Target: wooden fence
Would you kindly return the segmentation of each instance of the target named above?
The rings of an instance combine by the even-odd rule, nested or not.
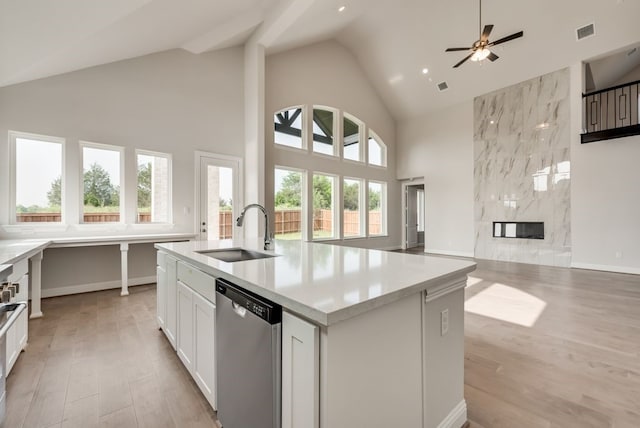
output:
[[[296,209],[275,210],[275,235],[301,232],[302,216],[301,210]],[[345,210],[343,214],[344,224],[344,236],[355,236],[363,233],[360,227],[360,217],[359,212]],[[21,223],[38,222],[60,222],[62,216],[58,213],[17,213],[17,222]],[[332,210],[316,210],[314,214],[314,231],[331,231],[333,222]],[[227,239],[232,237],[234,219],[231,211],[219,211],[219,233],[220,239]],[[83,217],[85,223],[120,222],[120,213],[87,213]],[[381,215],[379,211],[368,212],[369,218],[369,235],[377,235],[381,233]],[[151,221],[151,213],[138,214],[138,223],[147,223]]]

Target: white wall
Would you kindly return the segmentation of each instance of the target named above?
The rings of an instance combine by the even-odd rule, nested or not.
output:
[[[640,181],[640,169],[637,164],[640,157],[640,136],[636,136],[595,142],[580,145],[581,113],[582,69],[581,65],[574,65],[571,69],[572,116],[571,141],[572,178],[571,183],[572,225],[572,266],[590,269],[597,269],[640,274],[640,194],[638,188]]]
[[[474,247],[473,200],[473,102],[469,101],[426,116],[407,119],[398,124],[398,151],[397,176],[401,179],[424,177],[426,206],[425,213],[425,250],[429,252],[473,256]]]
[[[400,187],[396,179],[396,133],[395,122],[354,57],[346,48],[334,41],[327,41],[268,56],[266,63],[266,113],[265,117],[266,159],[265,169],[266,183],[265,197],[267,205],[273,210],[273,165],[295,167],[352,177],[362,177],[386,181],[388,188],[388,236],[368,239],[350,239],[334,243],[370,248],[398,248],[401,242]],[[273,135],[273,114],[284,108],[303,104],[329,106],[349,113],[366,123],[387,145],[387,169],[368,167],[364,165],[316,155],[274,148]]]
[[[152,226],[120,225],[117,234],[130,234],[154,232],[194,232],[194,151],[199,150],[244,157],[244,106],[243,49],[239,47],[195,56],[183,50],[174,50],[104,65],[0,89],[0,201],[8,201],[9,184],[8,159],[8,130],[13,130],[66,138],[67,190],[79,211],[80,167],[74,171],[74,165],[79,165],[79,140],[123,146],[129,159],[133,158],[136,148],[173,154],[173,225],[154,230]],[[90,268],[72,282],[76,284],[119,280],[119,259],[108,257],[102,263],[105,248],[84,249],[96,272],[101,272],[100,264],[110,265],[109,276],[92,275]],[[75,262],[69,249],[69,257],[55,259],[60,263],[43,262],[43,288],[56,288],[69,281],[68,276]],[[0,238],[113,234],[114,230],[87,230],[86,226],[69,225],[67,231],[43,232],[27,229],[20,233],[8,233],[0,227]],[[155,264],[134,251],[129,255],[132,274],[147,276]],[[9,207],[2,203],[0,211],[0,225],[7,225],[9,217]],[[125,177],[127,191],[136,193],[135,168],[132,176]],[[136,273],[138,263],[146,267]],[[55,251],[62,255],[66,248]]]

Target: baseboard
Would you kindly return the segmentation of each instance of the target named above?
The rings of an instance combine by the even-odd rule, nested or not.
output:
[[[455,256],[459,257],[474,258],[474,253],[470,252],[453,251],[449,250],[444,250],[425,248],[425,253],[437,254],[440,255]]]
[[[391,251],[400,250],[403,248],[400,246],[390,246],[388,247],[374,248],[381,251]]]
[[[54,297],[75,294],[114,289],[119,289],[122,285],[120,280],[114,280],[116,281],[111,281],[74,285],[65,287],[49,288],[43,288],[41,292],[42,298]],[[148,284],[156,282],[156,276],[150,276],[146,277],[134,278],[128,280],[128,286],[134,286]]]
[[[581,263],[571,263],[572,268],[592,270],[612,272],[618,273],[633,274],[640,275],[640,268],[627,267],[623,266],[604,265]]]
[[[463,399],[447,416],[438,426],[438,428],[460,428],[464,426],[467,422],[467,412],[466,401]]]

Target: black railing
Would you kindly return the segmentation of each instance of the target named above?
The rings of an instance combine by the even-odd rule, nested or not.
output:
[[[639,110],[640,98],[640,80],[584,94],[583,95],[583,105],[584,117],[582,143],[640,134],[640,114]]]

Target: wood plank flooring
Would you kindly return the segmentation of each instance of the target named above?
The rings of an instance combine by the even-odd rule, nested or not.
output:
[[[155,320],[155,284],[130,288],[130,296],[122,298],[116,290],[45,299],[42,305],[45,318],[29,321],[29,347],[20,357],[8,379],[7,428],[30,427],[116,427],[120,428],[137,427],[214,427],[215,415],[162,333],[158,330]]]
[[[584,427],[640,428],[640,276],[478,260],[478,270],[472,273],[466,292],[465,391],[471,428]],[[131,287],[131,295],[123,298],[114,290],[42,300],[45,318],[30,321],[29,348],[21,356],[8,379],[8,427],[215,427],[215,416],[155,323],[155,285]]]

